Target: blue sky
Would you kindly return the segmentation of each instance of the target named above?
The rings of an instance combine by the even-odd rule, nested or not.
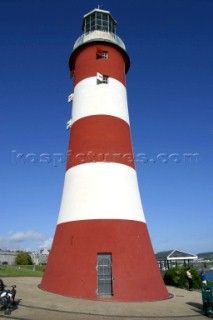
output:
[[[153,246],[155,252],[174,248],[193,253],[213,251],[213,175],[212,171],[213,159],[213,38],[213,0],[140,0],[126,3],[122,0],[101,0],[102,10],[109,10],[118,23],[117,33],[125,43],[131,60],[131,65],[127,78],[128,102],[132,137],[140,190],[146,219]],[[65,128],[70,116],[70,107],[67,101],[68,94],[73,91],[73,81],[69,76],[68,59],[75,41],[81,34],[82,16],[97,7],[98,2],[91,0],[34,0],[0,0],[0,131],[1,153],[0,180],[0,248],[37,250],[50,245],[54,234],[60,206],[65,172],[65,161],[69,137],[69,132]],[[43,153],[48,153],[51,157],[50,163],[40,162]]]

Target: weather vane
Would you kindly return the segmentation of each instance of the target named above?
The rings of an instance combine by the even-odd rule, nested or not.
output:
[[[100,4],[100,6],[98,3],[98,9],[99,9],[104,5]]]

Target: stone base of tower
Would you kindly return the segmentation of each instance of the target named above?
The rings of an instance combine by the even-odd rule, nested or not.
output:
[[[43,289],[52,292],[73,297],[97,300],[122,301],[142,301],[167,299],[169,294],[165,286],[156,261],[149,236],[146,224],[141,222],[126,220],[84,220],[59,224],[57,227],[52,248],[49,257],[47,267],[40,286]],[[107,254],[111,255],[112,269],[111,295],[104,296],[98,292],[98,278],[97,257],[101,254]]]

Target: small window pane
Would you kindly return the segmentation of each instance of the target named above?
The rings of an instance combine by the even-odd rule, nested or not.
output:
[[[103,76],[103,82],[101,83],[107,84],[108,82],[108,76]]]
[[[102,19],[102,14],[101,13],[97,13],[97,17],[98,19]]]
[[[103,51],[102,54],[102,58],[107,59],[108,59],[108,52],[107,51]]]

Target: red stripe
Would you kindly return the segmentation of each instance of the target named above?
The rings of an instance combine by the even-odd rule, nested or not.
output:
[[[41,284],[41,288],[52,292],[69,296],[90,299],[101,299],[96,295],[97,285],[97,273],[96,269],[97,261],[97,253],[112,253],[113,296],[108,300],[117,301],[141,301],[166,299],[169,295],[163,281],[157,264],[148,233],[146,224],[141,222],[124,220],[88,220],[86,221],[78,221],[60,224],[57,227],[53,244],[44,276]]]
[[[107,45],[100,44],[96,43],[87,44],[86,46],[82,46],[78,48],[78,50],[73,53],[70,58],[70,66],[71,70],[75,70],[74,73],[74,87],[80,81],[87,78],[96,76],[97,72],[102,73],[100,74],[106,75],[115,79],[126,85],[125,74],[125,68],[127,61],[126,62],[128,56],[121,51],[118,47],[109,44]],[[108,59],[97,58],[97,50],[102,50],[108,52]]]
[[[67,170],[72,167],[83,163],[96,162],[114,162],[124,164],[129,166],[135,168],[131,141],[130,128],[128,124],[123,120],[116,117],[105,115],[97,115],[81,118],[72,125],[70,133],[70,138],[67,162]]]

